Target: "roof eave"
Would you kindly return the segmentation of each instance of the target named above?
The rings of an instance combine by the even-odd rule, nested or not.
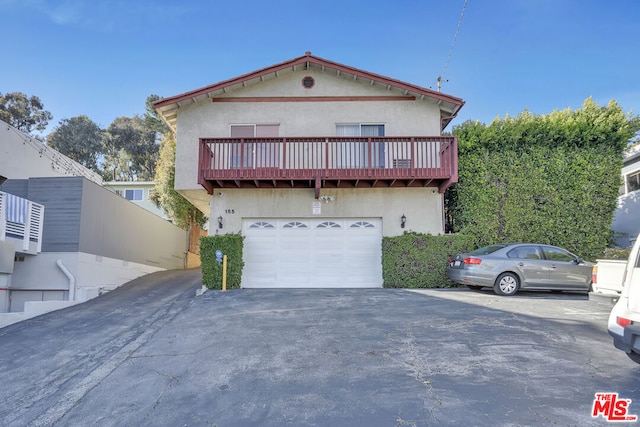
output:
[[[309,51],[305,55],[230,79],[177,95],[161,99],[153,103],[153,105],[167,125],[175,131],[175,116],[182,102],[196,102],[196,98],[205,95],[211,97],[211,93],[254,79],[258,79],[267,75],[291,68],[295,70],[297,66],[314,64],[321,67],[335,70],[341,73],[345,73],[377,83],[415,94],[420,98],[427,97],[435,100],[453,105],[452,114],[452,119],[464,104],[463,99],[425,88],[373,73],[369,72],[314,56]],[[448,122],[442,122],[445,127]],[[166,114],[170,112],[175,114]]]

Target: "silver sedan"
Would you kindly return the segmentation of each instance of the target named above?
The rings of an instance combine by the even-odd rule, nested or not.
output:
[[[519,290],[581,291],[588,293],[591,289],[591,284],[593,264],[588,262],[564,249],[555,246],[527,243],[519,244],[497,244],[483,247],[468,253],[450,256],[447,272],[447,277],[454,282],[466,285],[470,288],[492,287],[497,294],[508,296],[513,295]]]

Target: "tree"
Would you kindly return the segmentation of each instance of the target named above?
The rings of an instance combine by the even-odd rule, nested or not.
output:
[[[158,115],[154,107],[153,108],[153,103],[161,98],[160,96],[153,94],[147,97],[146,102],[146,108],[144,118],[145,123],[147,127],[151,130],[155,131],[158,135],[163,135],[169,131],[168,127],[165,123]]]
[[[146,122],[137,115],[132,118],[123,117],[116,118],[107,129],[107,134],[104,153],[105,157],[104,174],[117,180],[136,180],[147,181],[153,178],[158,157],[159,146],[156,141],[156,132],[146,126]]]
[[[207,220],[205,215],[174,189],[176,144],[174,134],[159,116],[153,106],[153,102],[161,98],[154,94],[147,97],[146,102],[146,112],[144,118],[147,127],[161,135],[159,154],[159,159],[156,165],[154,178],[155,186],[150,199],[159,207],[163,209],[176,225],[186,230],[194,224],[202,228]]]
[[[452,130],[459,140],[459,182],[451,188],[446,198],[448,211],[453,219],[455,230],[474,237],[477,245],[499,242],[531,241],[562,246],[592,260],[600,256],[611,239],[610,228],[621,178],[622,154],[631,139],[640,128],[640,118],[625,114],[614,100],[602,108],[588,98],[580,109],[556,111],[547,115],[534,115],[526,111],[513,118],[496,119],[489,126],[476,122],[466,122]]]
[[[170,131],[164,134],[161,142],[159,159],[157,165],[154,179],[155,187],[150,199],[159,207],[163,209],[176,225],[187,230],[193,224],[203,227],[207,220],[205,215],[174,189],[175,171],[175,154],[176,146],[175,135]]]
[[[53,117],[51,113],[45,110],[41,100],[36,96],[29,97],[25,94],[21,92],[13,92],[2,95],[0,92],[0,119],[20,130],[28,134],[37,131],[41,132],[45,130],[49,121]]]
[[[99,164],[104,148],[104,133],[102,129],[84,114],[73,118],[61,120],[56,128],[47,137],[47,145],[55,149],[86,167],[98,173],[102,172]]]

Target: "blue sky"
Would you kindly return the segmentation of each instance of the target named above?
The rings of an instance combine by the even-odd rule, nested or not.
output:
[[[323,1],[289,0],[264,1],[208,0],[0,0],[0,20],[4,36],[3,59],[0,65],[0,93],[19,92],[38,96],[54,117],[46,134],[61,120],[84,114],[105,129],[116,117],[143,114],[147,95],[173,96],[312,52],[316,56],[435,90],[437,77],[443,73],[465,0]],[[468,0],[457,39],[445,72],[442,92],[465,99],[466,103],[453,125],[472,119],[488,123],[498,116],[515,115],[527,109],[536,114],[547,114],[556,109],[577,108],[590,96],[601,105],[615,98],[625,111],[640,115],[640,0]]]

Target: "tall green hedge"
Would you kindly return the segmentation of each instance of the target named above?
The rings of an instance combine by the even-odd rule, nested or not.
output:
[[[222,289],[223,264],[216,261],[216,250],[221,250],[224,255],[227,255],[227,281],[226,285],[227,289],[236,289],[240,288],[243,266],[244,268],[243,255],[243,243],[244,237],[238,234],[225,234],[227,235],[206,236],[200,238],[200,253],[202,273],[202,282],[208,289]]]
[[[449,255],[467,252],[474,249],[473,237],[460,234],[450,235],[428,235],[407,232],[401,236],[391,237],[383,237],[382,243],[383,265],[383,287],[388,288],[437,288],[458,287],[446,278],[446,271]]]
[[[513,118],[497,119],[488,126],[477,122],[467,122],[453,129],[459,140],[459,182],[451,188],[446,196],[448,215],[455,230],[472,237],[476,247],[499,242],[531,242],[551,244],[563,247],[588,260],[594,260],[602,256],[611,239],[610,229],[621,179],[622,153],[635,133],[640,129],[640,119],[624,113],[614,101],[601,108],[588,98],[580,109],[556,111],[548,115],[540,116],[525,112]]]

